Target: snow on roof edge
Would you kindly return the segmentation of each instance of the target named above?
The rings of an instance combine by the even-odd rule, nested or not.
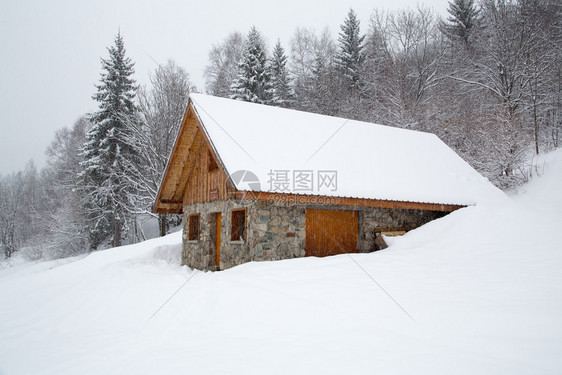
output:
[[[405,193],[392,195],[393,194],[381,194],[377,192],[377,185],[372,185],[372,178],[370,183],[364,185],[367,186],[374,186],[373,190],[373,194],[368,193],[364,194],[348,194],[353,193],[353,189],[348,189],[340,194],[324,194],[320,192],[297,193],[291,191],[286,193],[298,195],[320,196],[363,199],[382,200],[404,202],[436,204],[453,205],[474,205],[480,200],[475,197],[465,193],[470,192],[471,185],[480,193],[485,190],[482,185],[492,185],[489,181],[477,172],[463,159],[435,134],[423,131],[399,128],[386,125],[376,124],[363,121],[353,120],[340,117],[324,115],[297,110],[270,106],[255,103],[251,103],[224,98],[215,97],[207,95],[194,93],[190,95],[190,100],[203,127],[206,135],[211,143],[218,158],[234,188],[237,190],[246,191],[277,193],[283,193],[279,191],[264,189],[257,190],[244,187],[240,184],[236,184],[232,178],[231,171],[237,171],[241,169],[253,171],[250,167],[254,164],[237,163],[236,167],[242,166],[246,168],[231,168],[233,164],[230,158],[236,153],[241,154],[240,151],[242,151],[255,162],[258,162],[230,135],[229,130],[238,139],[238,132],[243,133],[247,130],[250,134],[257,129],[251,123],[258,121],[255,117],[261,117],[262,124],[270,122],[268,118],[275,117],[285,117],[298,120],[301,120],[300,125],[313,126],[308,123],[308,120],[316,120],[314,122],[330,122],[334,125],[334,120],[340,120],[351,125],[357,125],[359,128],[352,127],[355,135],[361,137],[361,126],[373,126],[378,128],[380,135],[389,135],[395,140],[402,141],[403,136],[406,142],[414,140],[413,146],[418,155],[424,155],[429,148],[437,148],[428,152],[440,153],[446,159],[455,159],[452,164],[459,169],[460,172],[451,174],[450,167],[447,174],[442,173],[440,177],[434,173],[433,178],[437,177],[437,182],[441,182],[441,187],[424,196],[423,192],[428,191],[426,185],[425,190],[419,190],[419,182],[425,179],[425,176],[420,177],[418,172],[418,180],[415,180],[415,173],[414,174],[411,186],[416,186],[411,190],[414,194]],[[253,155],[260,155],[259,161],[269,166],[267,155],[263,153],[263,148],[250,146],[250,142],[242,143]],[[367,158],[364,164],[368,170],[374,170],[369,174],[374,174],[378,171],[372,169],[374,163],[374,167],[378,167],[376,163],[380,160],[375,158],[381,154],[377,154],[371,159]],[[283,141],[278,139],[279,129],[283,132],[285,128],[276,128],[277,132],[271,130],[271,127],[258,128],[258,131],[265,129],[273,136],[269,139],[274,139],[278,143]],[[452,181],[451,178],[459,180],[459,176],[462,183],[458,181],[449,188],[448,183]],[[244,125],[236,124],[236,120],[240,123],[241,114],[245,116]],[[404,175],[415,171],[415,167],[405,169]],[[453,190],[457,188],[456,194],[447,194],[447,190]],[[224,129],[219,122],[221,119],[228,131]],[[404,155],[399,154],[397,155],[390,155],[389,157],[401,157]],[[267,144],[275,149],[275,143],[269,143]],[[420,148],[418,143],[424,144],[426,148]],[[269,117],[264,117],[264,112],[268,112]],[[374,141],[378,141],[383,138],[375,138]],[[322,136],[315,138],[321,141]],[[248,127],[244,127],[246,123],[250,123]],[[216,144],[215,139],[216,138],[220,144]],[[425,169],[430,168],[426,163]],[[366,191],[360,189],[356,192]],[[213,116],[218,116],[218,121]],[[386,129],[386,131],[380,131],[380,129]],[[349,144],[343,145],[349,148]],[[413,198],[414,196],[419,197],[419,199]],[[296,149],[299,146],[297,141]],[[200,111],[204,112],[204,117]],[[228,143],[224,143],[225,138]],[[392,171],[392,175],[397,174]],[[467,184],[467,188],[462,186]],[[231,140],[226,139],[225,135]],[[382,140],[386,142],[387,138]],[[223,111],[222,107],[226,107]],[[265,160],[262,156],[266,156]],[[432,178],[431,174],[428,178]],[[227,144],[231,146],[226,147]]]

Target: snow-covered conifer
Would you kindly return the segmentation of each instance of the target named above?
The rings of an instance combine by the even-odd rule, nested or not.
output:
[[[271,62],[271,76],[273,91],[272,104],[283,107],[290,107],[295,99],[295,94],[291,84],[291,79],[288,70],[286,66],[287,62],[287,58],[284,50],[279,41],[278,41],[273,51]]]
[[[474,0],[454,0],[449,3],[449,7],[447,10],[450,15],[451,16],[447,18],[448,22],[443,22],[439,25],[442,31],[451,41],[460,41],[465,47],[469,47],[471,42],[473,30],[478,21],[479,10],[475,7]]]
[[[101,59],[103,72],[96,93],[93,97],[99,104],[99,110],[91,115],[92,127],[87,134],[83,152],[82,171],[79,175],[81,187],[85,194],[85,205],[91,225],[91,247],[95,249],[103,239],[112,235],[112,246],[122,245],[123,233],[134,218],[137,197],[138,165],[138,145],[129,126],[134,117],[136,109],[134,103],[137,87],[133,78],[134,64],[126,55],[123,40],[119,32],[115,39],[115,45],[108,48],[109,59]]]
[[[342,25],[338,40],[338,51],[335,58],[336,66],[343,76],[352,82],[352,86],[359,81],[361,66],[363,62],[363,43],[365,36],[360,36],[360,23],[353,9],[350,9],[347,17]]]
[[[248,35],[246,48],[238,67],[238,74],[231,86],[231,98],[244,101],[265,104],[272,104],[273,90],[270,70],[265,52],[264,43],[260,34],[256,28],[253,26]]]

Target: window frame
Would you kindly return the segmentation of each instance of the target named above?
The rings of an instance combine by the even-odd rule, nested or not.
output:
[[[230,241],[232,242],[236,242],[241,243],[246,242],[247,236],[247,209],[245,208],[240,208],[236,209],[232,209],[231,211],[230,224]],[[234,238],[234,234],[239,231],[234,231],[235,220],[234,219],[235,215],[240,215],[238,214],[243,213],[244,221],[242,231],[242,239],[236,238]]]
[[[198,214],[190,214],[188,218],[188,241],[192,242],[196,242],[200,240],[200,236],[201,228],[200,230],[201,223],[200,218],[200,214],[196,213]],[[197,219],[196,227],[192,223],[195,218]],[[197,232],[193,233],[194,229]]]

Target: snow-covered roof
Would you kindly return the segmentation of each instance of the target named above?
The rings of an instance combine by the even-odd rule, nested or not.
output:
[[[489,181],[478,173],[452,150],[433,134],[281,108],[192,93],[190,99],[199,119],[225,170],[238,190],[258,190],[268,192],[278,192],[285,187],[289,189],[282,192],[291,193],[413,202],[468,205],[477,204],[483,197],[500,192]],[[252,172],[259,180],[261,187],[251,183],[252,178],[240,178],[240,170]],[[332,174],[334,170],[337,177],[337,185],[329,184]],[[312,185],[301,179],[312,174]]]

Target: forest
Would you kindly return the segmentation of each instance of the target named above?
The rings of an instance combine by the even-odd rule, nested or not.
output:
[[[562,3],[557,0],[452,0],[444,18],[425,6],[394,11],[373,10],[368,25],[361,25],[354,10],[344,14],[335,38],[327,27],[319,33],[304,26],[296,29],[289,45],[284,46],[272,36],[273,43],[254,26],[244,34],[236,30],[210,47],[203,89],[194,87],[188,72],[171,60],[151,73],[148,86],[139,86],[134,77],[134,62],[127,56],[123,37],[118,34],[102,60],[100,82],[91,90],[99,108],[96,112],[85,114],[73,124],[57,131],[46,152],[47,164],[39,171],[31,161],[23,171],[0,176],[0,260],[19,252],[28,259],[54,259],[145,240],[141,221],[157,216],[161,236],[181,220],[174,215],[152,215],[151,208],[186,106],[189,93],[201,91],[212,95],[434,133],[484,176],[501,189],[510,189],[529,179],[533,173],[528,163],[534,156],[559,147],[562,130]]]

